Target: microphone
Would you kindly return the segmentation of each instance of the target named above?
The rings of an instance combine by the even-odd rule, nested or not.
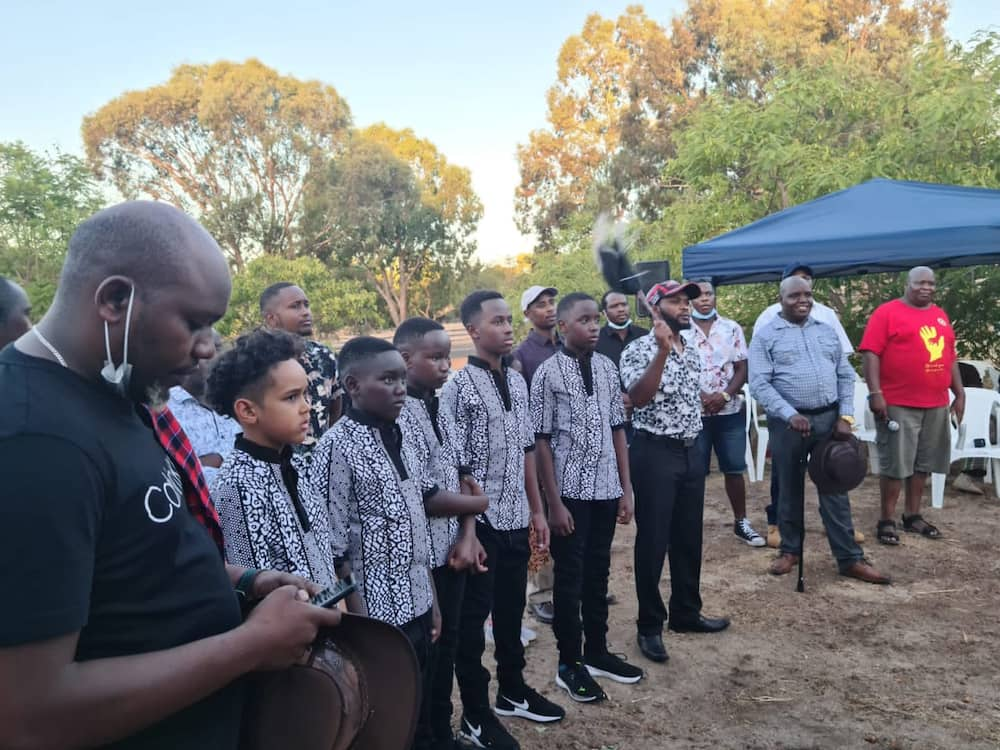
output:
[[[896,420],[888,419],[886,425],[888,431],[894,433],[900,431],[900,425]]]

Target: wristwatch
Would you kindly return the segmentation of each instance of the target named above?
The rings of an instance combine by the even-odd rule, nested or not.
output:
[[[855,419],[853,416],[845,415],[840,415],[839,419],[843,420],[853,427],[855,424]]]
[[[722,393],[723,398],[726,403],[730,403],[732,400],[732,396],[728,392],[724,391]]]

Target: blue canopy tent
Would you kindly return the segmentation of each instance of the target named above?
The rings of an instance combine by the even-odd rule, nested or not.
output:
[[[818,278],[902,271],[919,264],[940,268],[1000,263],[1000,190],[972,188],[882,179],[875,179],[784,210],[710,240],[683,249],[684,278],[712,278],[717,285],[763,282],[780,279],[781,270],[791,261],[807,262]]]

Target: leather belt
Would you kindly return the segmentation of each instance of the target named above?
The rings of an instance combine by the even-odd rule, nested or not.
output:
[[[798,414],[813,416],[823,414],[838,408],[838,403],[834,401],[834,403],[821,407],[809,409],[801,408],[797,409]]]
[[[692,448],[697,441],[697,437],[683,437],[659,435],[642,429],[636,429],[636,436],[640,436],[651,441],[663,443],[671,447],[687,449]]]

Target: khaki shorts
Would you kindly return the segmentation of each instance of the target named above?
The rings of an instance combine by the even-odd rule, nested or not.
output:
[[[950,466],[950,452],[951,436],[949,407],[917,408],[889,405],[888,410],[889,419],[899,423],[900,429],[896,432],[890,432],[882,420],[876,420],[877,442],[881,475],[889,478],[904,479],[916,473],[936,473],[947,474]]]

